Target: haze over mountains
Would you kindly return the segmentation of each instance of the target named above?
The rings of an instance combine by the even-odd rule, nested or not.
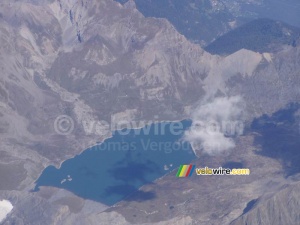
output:
[[[65,0],[41,1],[5,1],[0,2],[0,142],[0,199],[8,199],[14,207],[3,224],[100,224],[158,224],[224,224],[268,224],[271,220],[293,225],[297,225],[297,215],[299,183],[298,173],[293,173],[288,178],[284,166],[294,166],[293,154],[281,161],[281,157],[273,157],[265,148],[271,148],[258,136],[263,136],[265,130],[251,130],[252,121],[266,114],[270,116],[294,102],[299,102],[300,64],[299,29],[283,23],[266,20],[267,26],[273,26],[284,35],[279,37],[271,33],[263,34],[260,29],[247,29],[248,34],[268,36],[266,42],[250,44],[254,39],[244,39],[241,27],[216,40],[211,46],[214,55],[204,50],[200,45],[192,43],[174,28],[185,34],[185,26],[183,30],[164,19],[145,17],[137,10],[133,0],[123,5],[111,0],[91,1]],[[110,133],[100,134],[86,129],[84,122],[109,121],[112,116],[116,120],[178,120],[191,117],[194,109],[210,103],[219,96],[241,96],[244,102],[246,131],[244,135],[234,139],[235,146],[228,154],[211,157],[199,151],[200,158],[193,164],[212,166],[235,162],[251,169],[252,175],[248,177],[193,177],[188,180],[176,179],[174,173],[143,187],[142,191],[155,193],[156,198],[141,202],[138,192],[112,208],[87,200],[82,199],[69,192],[49,187],[42,188],[40,192],[32,193],[35,181],[47,165],[59,166],[65,160],[73,157],[88,147],[108,137]],[[233,28],[220,24],[214,15],[229,14],[226,5],[222,8],[216,8],[205,15],[207,26],[216,29],[200,31],[204,34],[197,42],[205,45]],[[52,125],[58,115],[69,115],[75,122],[75,130],[68,136],[57,135]],[[290,0],[284,5],[292,11],[285,21],[296,27],[300,21],[293,10],[297,10],[297,2]],[[233,46],[229,49],[223,48],[232,34],[246,49],[240,49]],[[297,109],[292,115],[294,120],[289,128],[296,139],[295,128],[299,122]],[[261,8],[272,1],[255,1],[254,8]],[[228,18],[237,20],[238,25],[250,20],[237,16]],[[266,125],[279,126],[283,121],[273,120]],[[274,19],[287,15],[283,9],[283,14],[270,13]],[[244,210],[253,199],[258,199],[250,209]],[[261,26],[261,19],[243,26],[249,27],[258,22]],[[233,15],[238,12],[238,8],[228,10]],[[197,34],[185,35],[193,40]],[[277,151],[278,156],[285,155],[284,151]],[[269,40],[276,48],[268,46]],[[281,211],[286,207],[292,207],[287,211]],[[295,151],[300,148],[295,142]],[[284,145],[278,148],[285,149]]]
[[[296,27],[300,27],[299,13],[300,9],[300,3],[296,0],[240,0],[189,0],[185,1],[175,0],[166,1],[154,0],[135,0],[136,8],[147,17],[167,18],[175,27],[178,31],[186,36],[190,40],[205,46],[209,44],[216,39],[229,31],[234,29],[253,20],[265,18],[286,23]],[[128,0],[116,0],[122,3],[128,2]]]

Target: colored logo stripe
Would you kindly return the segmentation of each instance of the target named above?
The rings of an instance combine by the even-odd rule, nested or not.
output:
[[[180,174],[180,177],[185,177],[186,173],[188,169],[188,165],[183,165],[183,167]]]
[[[180,174],[183,167],[183,165],[180,165],[180,166],[176,175],[176,177],[180,177]]]
[[[193,173],[195,169],[195,165],[192,165],[188,176],[189,176],[190,178]]]
[[[178,170],[177,174],[175,175],[178,177],[187,177],[191,176],[195,168],[195,166],[193,165],[181,165]]]

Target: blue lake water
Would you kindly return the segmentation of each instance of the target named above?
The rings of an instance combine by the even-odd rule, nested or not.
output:
[[[58,170],[53,165],[46,168],[36,182],[36,186],[34,191],[38,191],[40,186],[51,186],[68,190],[83,198],[100,202],[107,205],[112,205],[123,199],[127,196],[138,191],[139,188],[145,184],[150,183],[175,169],[181,164],[189,164],[192,160],[196,158],[189,143],[182,141],[183,132],[191,126],[191,121],[185,120],[180,122],[167,122],[152,124],[139,129],[122,130],[122,132],[115,132],[112,137],[106,140],[102,143],[86,150],[81,154],[64,162]],[[155,193],[146,193],[139,191],[139,200],[143,200],[155,198]]]

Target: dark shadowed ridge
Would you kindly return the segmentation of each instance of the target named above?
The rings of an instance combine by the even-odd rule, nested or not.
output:
[[[199,44],[203,46],[215,39],[216,37],[225,32],[229,29],[229,25],[226,25],[226,22],[233,20],[234,18],[228,10],[219,10],[217,11],[213,10],[213,6],[209,0],[200,1],[188,0],[183,1],[173,0],[169,1],[159,0],[135,0],[136,7],[143,15],[147,17],[164,18],[168,20],[178,31],[191,41]],[[129,0],[115,0],[124,5]]]
[[[165,18],[182,34],[189,40],[202,46],[206,46],[226,33],[251,21],[258,19],[266,18],[277,21],[282,21],[293,26],[300,27],[300,22],[299,13],[300,7],[299,0],[288,0],[284,1],[280,0],[258,0],[254,1],[248,0],[243,1],[239,0],[209,1],[211,0],[170,0],[166,1],[158,0],[134,0],[137,9],[146,17]],[[128,0],[114,0],[124,5]]]
[[[241,49],[246,49],[261,53],[266,52],[275,52],[279,50],[282,45],[290,45],[295,47],[300,36],[300,29],[289,25],[282,22],[275,21],[268,19],[257,19],[242,26],[234,30],[227,33],[216,40],[205,48],[205,50],[213,54],[228,55],[233,53]]]
[[[297,115],[300,105],[297,103],[292,103],[285,108],[278,111],[269,116],[268,115],[264,115],[254,120],[251,125],[252,131],[257,132],[258,134],[255,139],[255,143],[257,146],[261,146],[261,150],[257,152],[259,154],[263,156],[273,158],[278,160],[282,163],[285,170],[287,176],[293,175],[300,172],[300,166],[299,162],[300,158],[299,119]]]
[[[255,199],[251,200],[250,202],[248,202],[246,207],[243,211],[243,214],[245,214],[251,210],[255,205],[257,201],[257,199]]]

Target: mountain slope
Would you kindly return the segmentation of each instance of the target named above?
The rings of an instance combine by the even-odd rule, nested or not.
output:
[[[286,224],[291,225],[295,225],[299,224],[300,212],[299,214],[300,198],[299,191],[300,187],[299,183],[283,188],[282,190],[271,196],[266,197],[266,199],[262,199],[256,203],[252,210],[242,216],[230,224],[233,225],[238,225],[242,224],[253,225],[259,225],[266,224],[279,225]]]
[[[262,53],[265,52],[275,52],[282,48],[283,45],[289,45],[295,47],[300,36],[300,29],[283,23],[267,19],[258,19],[233,30],[220,37],[209,45],[205,47],[205,50],[213,54],[226,55],[231,54],[243,48]]]
[[[102,133],[95,129],[89,130],[85,123],[95,123],[101,120],[117,122],[124,119],[129,121],[178,120],[191,117],[191,110],[199,104],[212,99],[217,95],[232,96],[241,95],[247,104],[248,122],[252,121],[253,117],[276,111],[290,102],[299,101],[299,73],[300,65],[299,46],[293,47],[289,46],[273,54],[262,54],[243,49],[225,57],[212,55],[205,51],[198,45],[190,43],[184,36],[179,34],[169,22],[163,19],[145,18],[131,2],[123,6],[111,0],[93,1],[62,0],[56,1],[13,1],[1,1],[0,38],[0,67],[1,71],[0,88],[0,139],[1,143],[0,158],[0,169],[8,174],[0,174],[0,197],[12,202],[14,209],[3,224],[99,224],[99,221],[105,221],[109,224],[130,224],[133,219],[141,224],[153,223],[166,224],[179,220],[182,224],[212,221],[217,225],[225,221],[230,222],[242,214],[240,208],[253,198],[258,198],[263,193],[255,187],[264,186],[265,177],[256,182],[256,178],[235,182],[237,189],[243,190],[249,182],[254,188],[236,198],[236,205],[231,201],[236,195],[234,191],[229,194],[223,206],[229,211],[228,203],[234,212],[224,216],[218,202],[222,200],[223,192],[222,187],[232,188],[233,183],[217,180],[205,183],[208,193],[213,187],[216,192],[212,193],[213,204],[206,196],[188,191],[193,186],[202,188],[202,180],[195,179],[190,183],[183,180],[179,184],[172,174],[160,180],[167,188],[161,189],[160,196],[167,197],[170,193],[171,205],[165,206],[164,198],[154,200],[159,212],[151,214],[140,210],[151,209],[152,202],[140,202],[136,210],[138,217],[131,216],[133,202],[125,202],[123,209],[113,208],[103,214],[106,206],[80,198],[64,191],[49,187],[42,188],[40,192],[31,192],[35,181],[44,168],[50,165],[58,166],[65,160],[73,157],[92,145],[110,136],[110,131]],[[253,142],[249,141],[247,136],[235,151],[247,149],[251,157],[245,157],[255,170],[256,162],[275,168],[280,164],[274,159],[251,155]],[[68,115],[74,120],[74,132],[64,136],[55,131],[54,122],[59,115]],[[214,209],[218,208],[219,215],[208,213],[199,214],[196,209],[202,197]],[[144,187],[150,191],[160,187],[155,185]],[[200,165],[206,162],[204,157],[195,162]],[[225,159],[229,161],[241,154],[234,154]],[[194,200],[184,203],[186,194]],[[210,157],[211,163],[224,163]],[[173,215],[172,205],[179,207]],[[287,182],[278,172],[278,179]],[[167,219],[163,212],[169,212]],[[203,213],[208,211],[203,207]]]
[[[157,0],[135,0],[136,8],[147,17],[166,18],[182,34],[191,41],[198,43],[202,46],[206,46],[219,37],[228,32],[242,25],[257,19],[266,18],[277,21],[282,21],[297,27],[300,27],[300,19],[299,17],[300,5],[298,0],[287,0],[283,1],[279,0],[223,0],[188,0],[184,1],[174,0],[165,1]],[[116,0],[121,3],[128,2],[127,0]]]

